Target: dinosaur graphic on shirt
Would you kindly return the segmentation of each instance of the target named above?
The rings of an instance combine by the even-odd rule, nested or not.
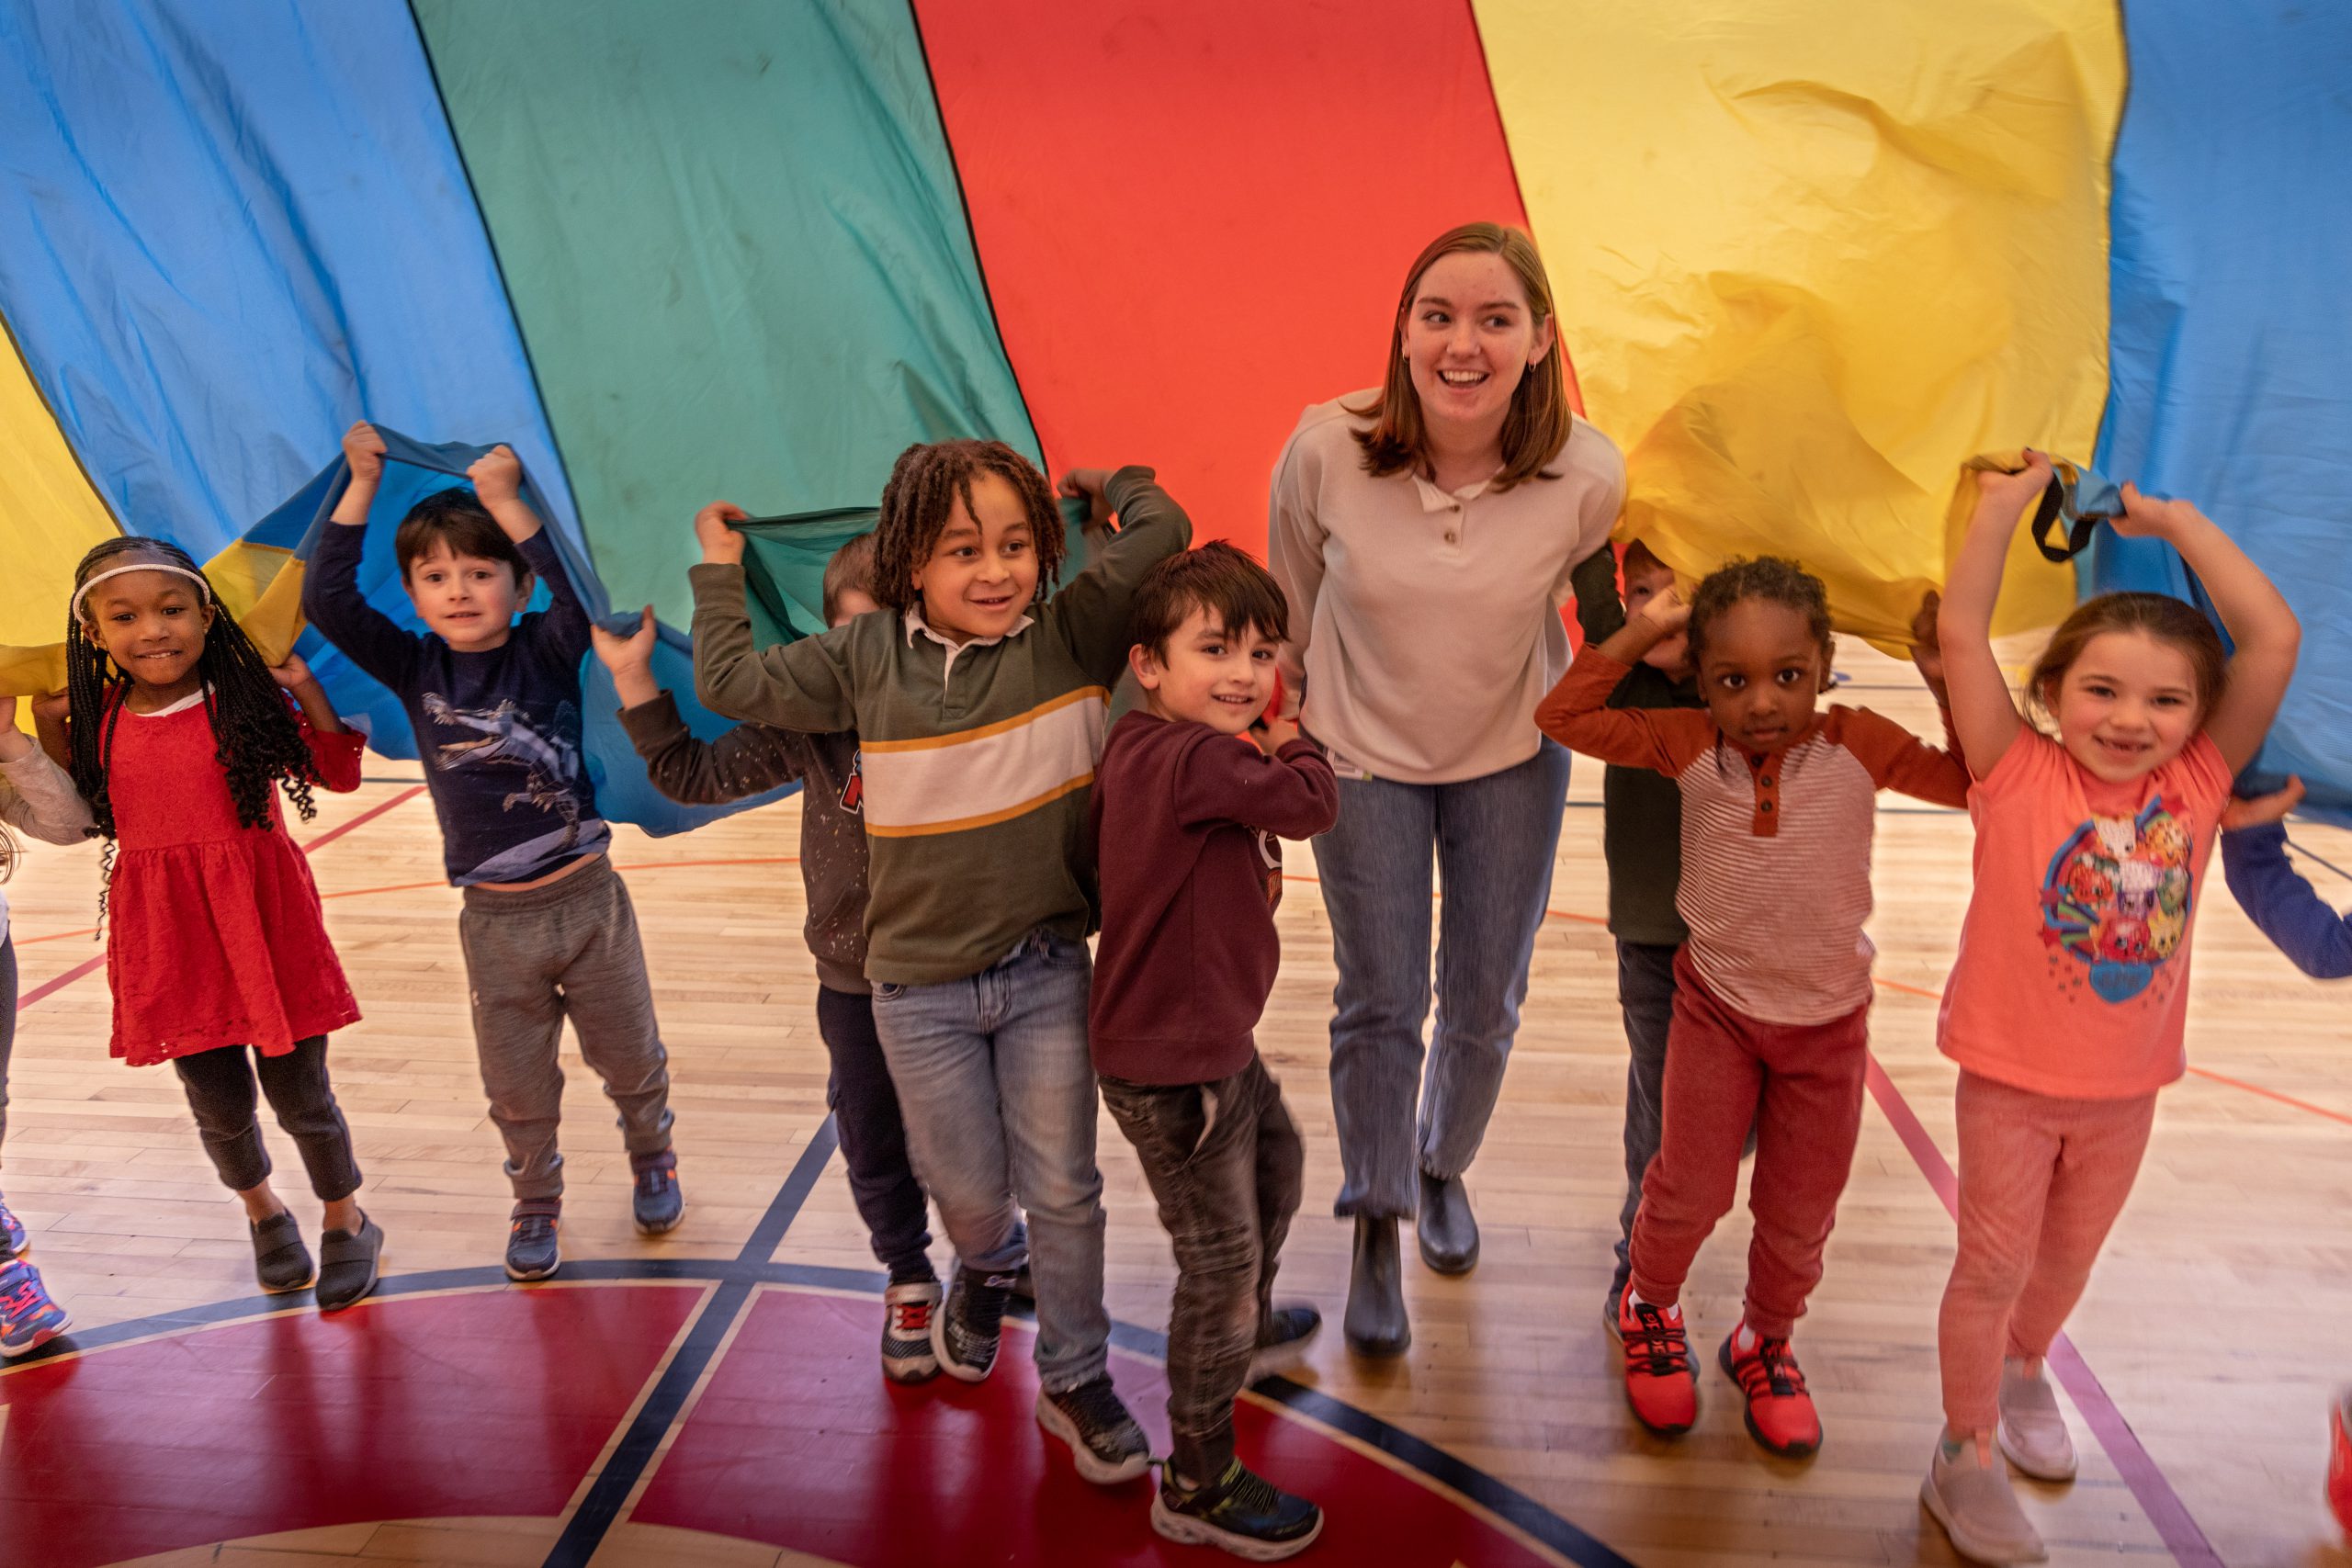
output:
[[[581,749],[565,735],[581,728],[576,711],[569,701],[558,705],[551,735],[537,728],[516,703],[508,698],[487,711],[455,708],[435,693],[423,694],[420,703],[435,726],[474,732],[480,739],[437,742],[431,750],[432,765],[444,771],[513,767],[525,771],[521,787],[504,795],[501,807],[510,810],[520,803],[561,817],[567,826],[558,851],[570,849],[576,840],[582,814],[575,786],[582,774]]]

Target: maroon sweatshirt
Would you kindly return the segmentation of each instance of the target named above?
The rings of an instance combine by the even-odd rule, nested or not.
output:
[[[1269,758],[1250,741],[1192,722],[1171,722],[1137,710],[1121,718],[1109,732],[1094,785],[1091,826],[1099,867],[1102,927],[1089,1010],[1093,1066],[1104,1077],[1163,1085],[1214,1082],[1242,1071],[1254,1055],[1253,1034],[1277,971],[1280,950],[1272,911],[1280,891],[1280,837],[1304,839],[1329,829],[1337,818],[1338,795],[1333,771],[1315,745],[1295,739]]]

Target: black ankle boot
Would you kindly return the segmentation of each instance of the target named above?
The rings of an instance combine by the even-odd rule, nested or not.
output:
[[[1410,1345],[1411,1334],[1401,1291],[1401,1262],[1397,1218],[1358,1216],[1355,1222],[1353,1262],[1344,1324],[1345,1337],[1351,1350],[1366,1357],[1391,1358],[1402,1355]]]
[[[1417,1225],[1419,1250],[1425,1263],[1440,1274],[1459,1275],[1468,1273],[1476,1265],[1479,1250],[1479,1235],[1461,1176],[1442,1179],[1422,1172],[1419,1176],[1419,1206]]]

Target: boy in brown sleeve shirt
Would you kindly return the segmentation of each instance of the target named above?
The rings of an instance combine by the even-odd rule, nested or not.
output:
[[[1270,1293],[1278,1253],[1300,1198],[1303,1156],[1298,1135],[1252,1039],[1280,961],[1272,908],[1280,892],[1279,836],[1304,840],[1335,822],[1339,793],[1330,765],[1292,724],[1271,718],[1257,741],[1248,735],[1273,695],[1275,654],[1287,632],[1283,596],[1266,570],[1230,545],[1210,544],[1157,565],[1136,592],[1130,660],[1147,705],[1119,720],[1107,737],[1091,809],[1104,921],[1091,1005],[1090,1041],[1104,1102],[1136,1151],[1179,1265],[1167,1357],[1174,1450],[1156,1494],[1151,1522],[1162,1536],[1271,1562],[1305,1549],[1320,1530],[1319,1509],[1258,1477],[1235,1456],[1231,1413],[1243,1384],[1296,1354],[1320,1324],[1313,1308],[1273,1309]]]

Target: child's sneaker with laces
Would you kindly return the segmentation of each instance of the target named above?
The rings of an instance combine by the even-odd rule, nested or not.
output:
[[[1998,1398],[1997,1445],[2022,1472],[2040,1480],[2058,1482],[2072,1480],[2077,1472],[2077,1456],[2054,1392],[2043,1374],[2026,1375],[2023,1362],[2011,1357],[2004,1361]]]
[[[71,1322],[66,1312],[49,1295],[36,1269],[18,1258],[0,1264],[0,1357],[12,1359],[28,1354],[65,1331]]]
[[[1687,1433],[1696,1419],[1696,1382],[1681,1309],[1679,1305],[1664,1308],[1639,1300],[1629,1288],[1621,1298],[1618,1329],[1623,1349],[1626,1397],[1636,1417],[1652,1431],[1668,1437]]]
[[[1040,1427],[1069,1446],[1074,1465],[1082,1478],[1099,1485],[1114,1485],[1143,1475],[1151,1458],[1145,1434],[1117,1395],[1107,1373],[1059,1393],[1041,1391],[1035,1408]]]
[[[1806,1457],[1818,1450],[1823,1435],[1816,1410],[1788,1339],[1758,1336],[1744,1321],[1723,1344],[1718,1358],[1723,1370],[1741,1389],[1746,1399],[1746,1424],[1753,1439],[1773,1452],[1787,1457]]]
[[[943,1306],[932,1315],[931,1342],[939,1369],[960,1381],[978,1383],[988,1377],[998,1356],[1002,1315],[1014,1276],[1012,1272],[989,1273],[957,1265]]]
[[[555,1276],[560,1266],[560,1202],[557,1200],[526,1200],[516,1202],[512,1213],[510,1236],[505,1252],[504,1269],[510,1279],[524,1282],[541,1280]]]
[[[26,1228],[4,1201],[0,1201],[0,1264],[28,1257],[31,1247],[29,1235]]]
[[[677,1162],[673,1150],[666,1148],[650,1155],[630,1154],[633,1180],[632,1207],[634,1226],[641,1235],[661,1235],[673,1229],[681,1223],[685,1204],[676,1174]]]
[[[1278,1562],[1302,1551],[1318,1537],[1324,1518],[1317,1505],[1283,1491],[1245,1467],[1236,1457],[1214,1483],[1188,1490],[1178,1485],[1170,1465],[1156,1490],[1150,1515],[1153,1529],[1164,1538],[1184,1544],[1214,1545],[1251,1562]]]
[[[1922,1503],[1946,1531],[1956,1552],[1972,1562],[1995,1566],[2043,1561],[2047,1550],[2018,1503],[2006,1465],[1983,1440],[1958,1445],[1957,1451],[1940,1438],[1921,1490]]]
[[[885,1292],[885,1322],[881,1343],[881,1362],[886,1378],[894,1382],[917,1383],[936,1377],[942,1367],[933,1343],[933,1326],[943,1299],[943,1291],[936,1280],[921,1280],[890,1284]]]
[[[2325,1493],[2339,1529],[2352,1540],[2352,1392],[2339,1397],[2331,1413],[2331,1457]]]
[[[1268,1314],[1246,1376],[1246,1384],[1252,1385],[1264,1379],[1286,1373],[1302,1365],[1323,1324],[1320,1311],[1309,1304],[1275,1308]]]

